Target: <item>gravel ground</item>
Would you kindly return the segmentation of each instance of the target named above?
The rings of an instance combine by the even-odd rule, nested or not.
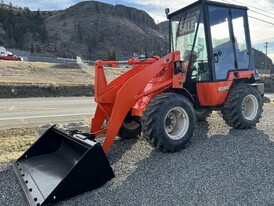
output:
[[[57,206],[96,205],[161,205],[165,206],[174,205],[237,205],[241,206],[248,205],[274,205],[274,133],[273,129],[274,113],[274,107],[273,103],[264,106],[263,117],[257,127],[249,130],[234,130],[227,126],[218,114],[214,114],[205,122],[199,123],[189,145],[183,151],[172,154],[164,154],[153,149],[142,137],[137,140],[117,140],[108,155],[110,161],[115,173],[116,177],[101,188],[72,198],[56,204]],[[0,205],[18,205],[22,206],[26,204],[12,169],[10,165],[0,167]]]

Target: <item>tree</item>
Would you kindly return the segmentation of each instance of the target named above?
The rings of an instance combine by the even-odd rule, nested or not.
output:
[[[42,27],[40,27],[39,36],[40,34],[40,39],[42,42],[46,42],[48,39],[48,35],[45,24],[44,23]]]
[[[116,55],[115,49],[113,49],[112,52],[112,58],[115,62],[117,60]]]
[[[31,44],[30,52],[33,53],[34,53],[35,50],[33,42]]]
[[[84,34],[83,29],[80,24],[80,22],[77,26],[77,31],[80,42],[82,42],[83,38],[83,32]]]
[[[108,60],[111,61],[116,61],[117,60],[116,55],[115,49],[109,49],[108,52]]]
[[[38,45],[37,43],[36,48],[37,53],[41,53],[41,48],[39,44]]]
[[[94,49],[97,45],[97,39],[95,35],[94,36],[90,34],[88,37],[87,42],[88,51],[90,52],[94,51]]]

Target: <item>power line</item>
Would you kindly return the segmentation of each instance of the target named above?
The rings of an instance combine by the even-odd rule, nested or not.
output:
[[[274,23],[268,21],[258,18],[248,15],[249,18],[252,18],[262,22],[267,23],[273,25],[274,25]],[[253,10],[249,10],[255,13],[257,13],[264,16],[274,19],[274,17],[269,16]],[[222,0],[222,1],[228,3],[232,3],[226,0]],[[244,4],[244,3],[239,2],[235,0],[232,0],[239,3]],[[259,9],[257,10],[261,10],[265,12],[267,12],[261,9]],[[256,9],[258,8],[254,7],[252,8],[256,8]],[[247,5],[246,3],[245,5]],[[250,7],[252,7],[251,5]]]
[[[236,0],[231,0],[233,1],[247,6],[251,8],[255,8],[254,9],[262,11],[269,14],[274,15],[274,13],[269,12],[265,10],[255,7],[245,3],[240,2]]]
[[[250,10],[250,11],[261,15],[269,18],[274,19],[274,17],[264,14],[263,13],[252,10]]]
[[[274,25],[274,23],[260,19],[249,15],[248,17],[254,19],[258,20],[259,21],[273,25]]]
[[[268,13],[272,15],[274,15],[274,14],[261,9],[257,8],[253,6],[250,6],[250,5],[234,0],[230,0],[238,3],[239,3],[243,5],[245,5],[252,8],[262,11]],[[250,9],[248,10],[255,13],[256,13],[269,18],[274,19],[274,17],[272,16],[267,15],[263,13]],[[229,3],[231,4],[232,2],[225,0],[221,0],[224,2]]]

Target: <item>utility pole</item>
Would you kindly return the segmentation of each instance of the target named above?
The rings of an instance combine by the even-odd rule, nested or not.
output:
[[[264,46],[266,50],[265,53],[266,55],[265,60],[265,64],[264,67],[265,65],[265,70],[269,69],[267,67],[268,63],[267,65],[267,52],[268,46],[268,42],[265,42],[265,46]]]
[[[265,46],[264,47],[266,48],[266,52],[265,53],[267,57],[267,55],[268,43],[269,42],[265,42]]]

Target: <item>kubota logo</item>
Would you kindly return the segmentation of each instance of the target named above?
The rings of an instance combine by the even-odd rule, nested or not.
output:
[[[224,87],[219,87],[217,91],[220,92],[228,91],[230,87],[231,86],[222,86]]]

